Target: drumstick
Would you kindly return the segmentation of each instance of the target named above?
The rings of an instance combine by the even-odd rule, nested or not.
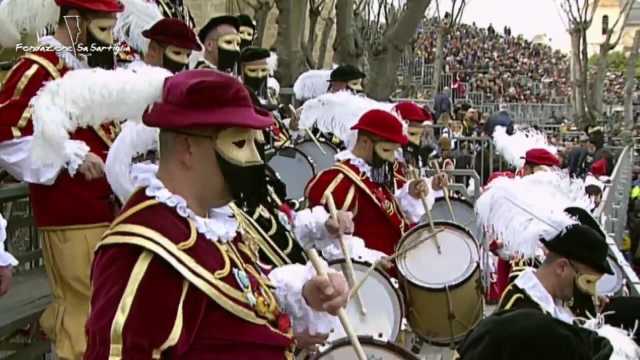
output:
[[[453,222],[456,222],[455,215],[453,211],[448,192],[448,187],[443,185],[443,191],[446,202]],[[440,173],[440,168],[438,162],[434,160],[433,162],[436,169],[437,173]]]
[[[340,308],[338,312],[338,316],[341,323],[345,332],[349,336],[350,340],[358,359],[361,360],[367,360],[367,358],[357,336],[352,327],[346,312],[344,308]],[[316,250],[312,248],[306,249],[307,256],[311,262],[319,276],[326,277],[328,276],[326,271],[322,263]]]
[[[339,232],[339,240],[343,255],[345,258],[347,281],[348,280],[350,286],[354,286],[356,282],[353,266],[352,260],[348,251],[348,248],[343,236],[342,232]],[[330,212],[332,218],[336,223],[339,226],[337,215],[337,211],[333,197],[328,193],[325,198],[327,204],[329,208]],[[364,317],[366,314],[366,309],[362,300],[360,296],[356,296],[356,301],[360,310],[360,312]]]
[[[316,145],[322,153],[322,154],[326,155],[327,154],[320,144],[318,140],[308,128],[305,128],[305,130],[308,135]]]
[[[354,287],[350,290],[349,297],[356,295],[360,288],[361,288],[365,281],[382,262],[384,260],[391,261],[398,257],[415,248],[423,243],[428,240],[436,236],[435,235],[445,230],[441,228],[434,232],[430,233],[427,237],[420,239],[414,242],[414,243],[399,250],[390,256],[379,260],[373,263],[367,270],[364,275]]]
[[[421,198],[422,203],[428,220],[431,231],[434,232],[435,229],[431,211],[430,210],[428,206],[427,202],[425,198]],[[418,180],[419,178],[418,170],[414,168],[410,167],[409,168],[409,174],[415,179],[413,180]],[[441,248],[438,240],[437,237],[434,240],[438,254],[441,254]]]

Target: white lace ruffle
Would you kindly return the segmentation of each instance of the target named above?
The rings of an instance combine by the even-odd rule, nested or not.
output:
[[[395,196],[404,214],[411,223],[417,223],[424,216],[426,212],[422,203],[422,200],[414,198],[409,192],[410,181],[405,183],[403,187],[396,192]],[[432,189],[431,183],[431,179],[423,178],[426,182],[429,189],[426,199],[428,207],[431,209],[435,201],[435,193]]]
[[[61,51],[56,51],[56,55],[64,61],[66,67],[74,70],[79,69],[84,69],[89,67],[86,62],[82,61],[71,52],[64,50],[59,50]],[[63,45],[56,39],[52,36],[44,36],[39,39],[40,44],[49,46],[54,48],[61,49],[68,48]]]
[[[306,209],[296,212],[293,227],[296,238],[303,248],[308,248],[313,244],[331,238],[326,228],[325,224],[329,217],[329,215],[323,206],[316,206],[310,209]]]
[[[85,142],[78,140],[66,140],[64,147],[65,156],[67,160],[66,165],[68,171],[71,177],[75,176],[78,169],[85,159],[90,150],[90,149]]]
[[[133,172],[131,176],[135,187],[145,187],[145,194],[170,207],[174,208],[181,217],[192,220],[195,223],[197,231],[208,239],[213,241],[226,242],[233,240],[239,230],[239,226],[230,207],[226,206],[209,210],[209,218],[203,218],[196,215],[188,206],[185,199],[178,195],[171,193],[157,177],[155,171],[151,171],[151,167],[144,169],[140,167],[138,172]]]
[[[17,266],[18,262],[9,252],[5,250],[5,241],[7,237],[6,229],[7,225],[7,221],[0,214],[0,267],[13,266]]]
[[[335,155],[335,161],[340,161],[349,160],[350,163],[358,168],[362,173],[366,174],[367,177],[371,178],[371,166],[364,160],[360,158],[355,156],[350,150],[345,150]]]
[[[312,335],[319,334],[328,334],[335,327],[339,326],[337,317],[331,315],[325,312],[319,312],[314,310],[309,307],[302,295],[302,289],[305,283],[315,276],[316,272],[312,265],[309,263],[305,265],[297,264],[287,265],[276,268],[269,274],[270,281],[275,287],[275,294],[280,305],[284,312],[291,317],[294,333],[297,334],[307,331]],[[333,271],[331,268],[327,271]]]
[[[379,251],[367,248],[365,245],[364,240],[358,237],[347,235],[343,235],[346,244],[348,248],[348,252],[351,258],[354,260],[371,263],[371,264],[377,261],[381,258],[385,256],[385,254]],[[328,261],[344,259],[341,247],[337,240],[322,242],[325,246],[321,248],[323,257]]]

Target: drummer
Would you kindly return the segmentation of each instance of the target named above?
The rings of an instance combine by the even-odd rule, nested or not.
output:
[[[352,149],[341,152],[336,157],[337,161],[334,166],[320,173],[308,183],[305,192],[310,206],[327,205],[327,196],[332,197],[338,209],[354,213],[354,235],[363,239],[367,247],[388,254],[392,254],[397,243],[413,222],[425,213],[420,199],[427,196],[429,188],[425,179],[409,181],[394,197],[393,188],[393,163],[395,159],[395,152],[402,146],[407,145],[408,139],[404,133],[401,120],[391,113],[381,110],[370,110],[363,115],[350,130],[357,131],[357,139]]]
[[[528,269],[522,272],[506,290],[499,303],[499,310],[530,308],[539,310],[565,322],[572,323],[576,316],[588,318],[596,314],[595,300],[596,295],[596,284],[603,274],[614,274],[607,260],[608,248],[605,235],[600,228],[596,221],[587,211],[577,208],[569,208],[564,211],[577,219],[579,223],[570,226],[554,238],[547,241],[541,241],[548,252],[545,259],[538,270]],[[571,309],[567,306],[572,301]]]

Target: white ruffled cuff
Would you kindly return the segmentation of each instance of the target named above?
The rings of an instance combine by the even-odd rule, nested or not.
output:
[[[308,306],[302,294],[303,285],[317,274],[310,262],[305,265],[297,264],[283,266],[276,268],[270,272],[269,277],[271,282],[275,287],[275,294],[281,307],[291,318],[295,335],[307,331],[310,335],[321,334],[328,334],[334,327],[338,326],[338,318],[325,312],[319,312],[314,310]],[[327,271],[334,271],[328,268]]]
[[[297,212],[295,216],[293,229],[296,237],[303,248],[308,248],[310,244],[317,244],[323,240],[327,240],[331,237],[325,225],[329,217],[328,212],[321,206],[316,206],[310,209],[305,209]]]
[[[373,263],[379,260],[380,258],[385,256],[385,254],[379,251],[367,248],[365,245],[364,240],[358,237],[347,235],[343,235],[346,244],[348,248],[348,252],[351,258],[358,261]],[[328,261],[338,260],[344,258],[340,244],[337,240],[322,242],[325,246],[320,249],[324,258]]]
[[[81,164],[83,163],[87,154],[89,153],[90,149],[85,142],[78,140],[66,140],[64,147],[64,153],[66,161],[66,166],[69,173],[72,178],[76,173]]]
[[[5,241],[7,237],[6,230],[7,225],[7,221],[0,215],[0,267],[13,266],[17,266],[18,262],[9,252],[5,250]]]
[[[422,200],[414,198],[409,192],[410,181],[405,183],[403,187],[396,192],[395,196],[403,212],[411,223],[417,223],[424,216],[426,212],[422,203]],[[428,194],[426,198],[427,204],[429,208],[432,208],[435,201],[433,192],[431,185],[431,179],[422,178],[426,181],[428,188]]]

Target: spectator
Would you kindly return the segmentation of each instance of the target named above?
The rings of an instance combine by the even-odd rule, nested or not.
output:
[[[452,105],[449,96],[450,89],[448,87],[444,87],[444,89],[439,93],[435,95],[434,100],[434,106],[435,120],[438,125],[442,122],[441,117],[445,114],[451,115]]]

